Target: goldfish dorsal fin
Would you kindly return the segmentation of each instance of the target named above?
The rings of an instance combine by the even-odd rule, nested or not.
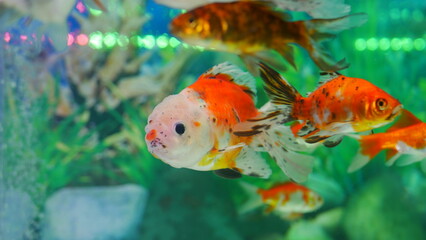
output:
[[[401,114],[399,118],[386,132],[390,132],[416,124],[421,123],[422,121],[409,111],[405,109],[402,109]]]
[[[332,72],[322,71],[324,72],[320,72],[319,85],[320,86],[332,80],[337,78],[337,77],[341,76],[341,74],[337,72]]]
[[[238,85],[245,87],[253,97],[254,98],[255,98],[257,93],[256,86],[256,82],[253,76],[249,73],[242,70],[238,67],[228,62],[224,62],[213,67],[203,74],[206,76],[210,75],[215,76],[216,76],[220,74],[224,74],[229,76],[229,81],[233,82]]]

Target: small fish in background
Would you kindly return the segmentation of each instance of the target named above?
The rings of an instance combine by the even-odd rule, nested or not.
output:
[[[348,170],[350,172],[356,171],[362,167],[383,150],[386,150],[386,164],[389,166],[393,164],[399,158],[404,155],[408,158],[399,160],[399,165],[406,165],[420,161],[426,158],[426,123],[423,122],[407,110],[403,109],[400,117],[386,132],[362,136],[353,135],[360,143],[360,150]]]
[[[320,82],[320,86],[306,97],[304,97],[277,72],[265,64],[260,63],[260,74],[265,84],[265,90],[271,99],[271,103],[283,106],[283,114],[289,115],[288,121],[299,120],[292,127],[293,134],[297,137],[303,137],[307,143],[314,143],[321,142],[328,147],[333,147],[340,143],[344,135],[350,133],[371,131],[371,130],[385,125],[391,122],[400,114],[402,107],[401,103],[396,99],[378,87],[363,79],[349,77],[333,72],[323,73]]]
[[[258,110],[255,105],[256,94],[255,79],[248,73],[229,63],[221,63],[200,76],[196,82],[183,90],[178,94],[169,96],[156,106],[148,119],[148,123],[145,128],[146,132],[145,139],[150,153],[175,168],[187,168],[202,171],[213,171],[220,176],[230,178],[236,178],[245,175],[267,178],[271,173],[271,169],[264,159],[257,153],[263,144],[268,146],[278,163],[289,177],[298,181],[305,181],[312,169],[313,157],[297,153],[285,148],[297,148],[297,143],[286,142],[287,138],[283,138],[280,116],[273,112],[267,111],[263,112]],[[260,134],[253,136],[240,136],[233,134],[234,129],[238,124],[252,118],[262,118],[257,122],[247,123],[251,126],[256,125],[268,128]]]
[[[215,50],[233,53],[239,55],[246,64],[251,73],[257,74],[257,65],[260,60],[282,70],[286,68],[277,53],[286,59],[292,66],[296,68],[294,61],[293,45],[298,45],[305,49],[319,68],[325,71],[334,71],[346,68],[348,64],[343,60],[336,62],[321,45],[320,43],[336,36],[339,32],[362,25],[367,21],[367,16],[363,14],[355,14],[332,19],[315,19],[304,21],[290,21],[287,14],[274,10],[274,4],[260,1],[236,1],[223,3],[212,3],[198,7],[180,15],[173,19],[170,25],[170,30],[172,34],[189,44]],[[328,11],[333,12],[333,8],[331,5]],[[291,0],[288,5],[292,4]]]
[[[246,183],[242,183],[242,188],[249,194],[249,198],[239,209],[240,215],[262,206],[266,206],[265,213],[273,213],[287,220],[293,220],[301,217],[303,214],[313,212],[317,210],[322,206],[324,202],[322,197],[313,191],[306,187],[292,182],[285,182],[277,185],[269,189],[259,189]]]
[[[258,2],[268,3],[284,11],[306,12],[310,16],[314,18],[335,18],[343,16],[349,13],[352,7],[344,3],[344,0],[263,0],[258,0]],[[168,0],[154,0],[159,4],[161,4],[173,8],[177,8],[189,10],[208,4],[215,3],[237,2],[239,0],[176,0],[172,1]]]

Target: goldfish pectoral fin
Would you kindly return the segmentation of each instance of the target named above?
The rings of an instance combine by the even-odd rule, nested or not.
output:
[[[267,50],[263,51],[257,52],[253,54],[244,54],[240,55],[240,57],[245,64],[249,72],[251,73],[255,76],[259,76],[259,71],[258,66],[260,62],[264,62],[272,66],[280,71],[286,71],[289,67],[283,63],[282,59],[278,53],[274,51],[270,50]]]
[[[326,139],[323,143],[323,145],[329,148],[335,147],[336,146],[341,143],[344,137],[344,135],[335,135],[333,136],[332,136]]]
[[[242,174],[236,169],[231,169],[228,168],[224,169],[220,169],[212,171],[218,176],[227,179],[234,179],[241,178],[242,176]]]
[[[354,172],[358,170],[367,164],[371,159],[370,157],[362,154],[363,153],[358,153],[354,158],[352,162],[347,171],[350,173]]]
[[[269,134],[273,136],[270,137],[275,137],[275,141],[280,142],[281,142],[282,146],[285,146],[288,150],[293,151],[312,153],[319,145],[317,144],[312,144],[306,143],[304,139],[300,137],[296,137],[293,135],[291,127],[283,125],[282,125],[274,127]]]
[[[243,174],[249,176],[263,178],[268,178],[272,173],[272,171],[265,159],[264,159],[250,147],[244,147],[240,152],[235,161],[236,163],[236,168]]]

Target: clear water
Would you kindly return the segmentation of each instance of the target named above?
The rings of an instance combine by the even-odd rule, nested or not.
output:
[[[265,188],[288,179],[278,171],[268,181],[246,177],[236,180],[221,179],[212,173],[173,168],[154,158],[147,152],[144,139],[146,119],[153,107],[165,97],[186,87],[207,69],[226,60],[243,66],[237,56],[185,46],[168,32],[167,23],[181,11],[173,10],[150,1],[128,0],[123,2],[103,1],[111,10],[105,13],[88,9],[81,1],[77,1],[66,21],[68,25],[68,42],[60,44],[55,42],[59,37],[49,31],[53,27],[14,9],[0,5],[0,236],[3,240],[35,239],[155,239],[161,240],[200,239],[244,239],[263,240],[286,239],[426,239],[425,197],[426,191],[426,170],[421,162],[406,166],[385,167],[383,153],[361,170],[349,175],[346,170],[358,150],[358,142],[348,138],[335,148],[319,148],[312,154],[317,158],[313,174],[305,185],[317,191],[324,199],[324,205],[318,210],[291,221],[266,213],[262,207],[241,215],[239,209],[249,196],[239,183],[246,182]],[[422,120],[426,121],[426,73],[424,69],[426,45],[426,3],[422,1],[348,1],[353,13],[363,12],[368,14],[369,21],[361,27],[342,32],[327,46],[335,59],[345,58],[352,65],[342,74],[369,80],[400,100],[404,106]],[[296,60],[299,70],[290,69],[285,75],[302,93],[313,91],[318,81],[318,70],[304,51],[298,50]],[[260,90],[259,104],[267,101],[267,96]],[[107,188],[125,186],[134,186],[110,192]],[[86,6],[97,8],[91,1]],[[113,205],[125,210],[121,213]],[[263,87],[259,79],[259,90]]]

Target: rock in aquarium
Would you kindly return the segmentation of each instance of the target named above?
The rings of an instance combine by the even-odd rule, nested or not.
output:
[[[59,191],[50,197],[46,204],[46,214],[44,219],[43,240],[86,240],[101,239],[105,240],[112,239],[125,239],[135,234],[143,216],[148,194],[147,190],[137,185],[121,185],[123,186],[91,187],[67,188]]]

